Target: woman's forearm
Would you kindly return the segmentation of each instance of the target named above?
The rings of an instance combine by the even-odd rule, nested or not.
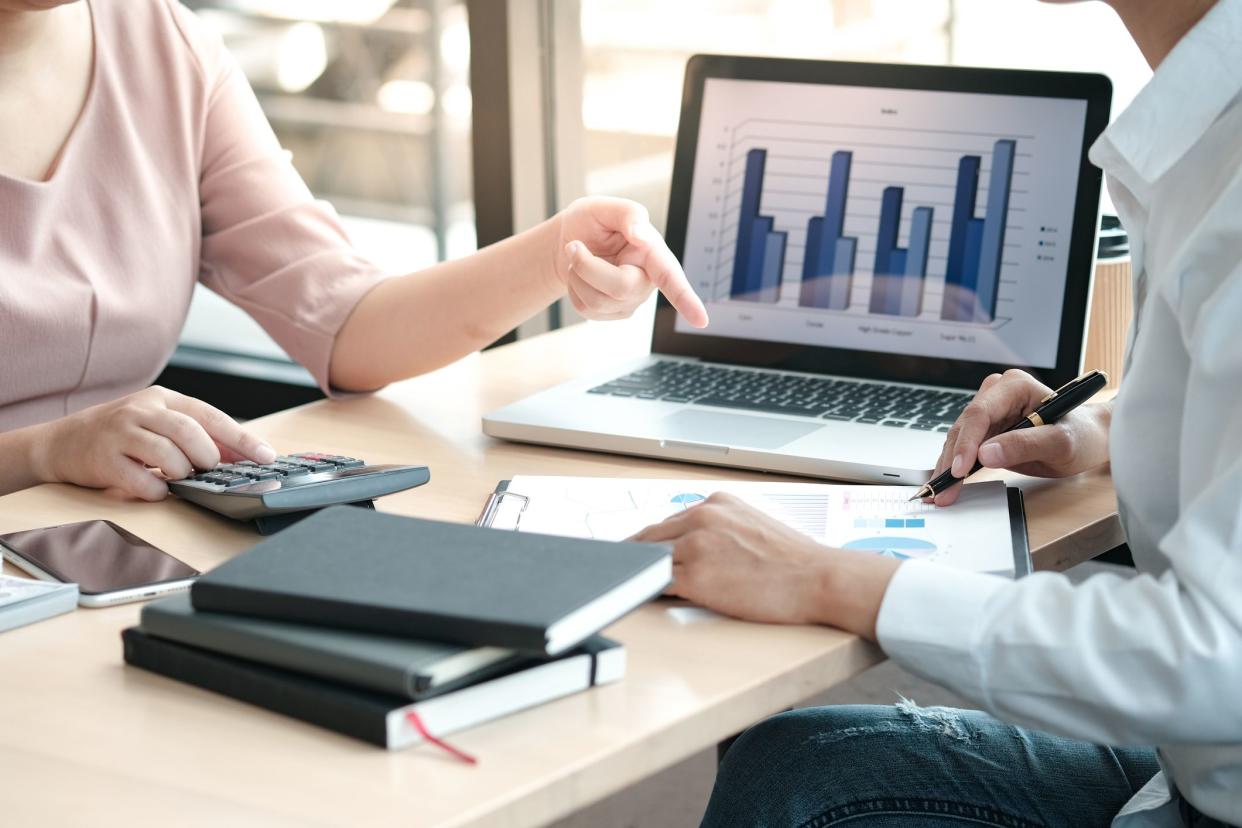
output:
[[[48,438],[46,434],[47,429],[46,425],[38,425],[0,433],[0,494],[5,494],[23,489],[47,481],[48,477],[42,468],[43,464],[41,447]]]
[[[330,365],[330,384],[345,391],[364,391],[438,368],[488,345],[560,297],[565,292],[553,259],[558,250],[559,216],[462,259],[441,263],[425,270],[381,282],[359,302],[336,337]]]

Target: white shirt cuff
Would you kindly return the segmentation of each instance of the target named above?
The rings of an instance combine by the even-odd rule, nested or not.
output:
[[[983,654],[978,646],[985,628],[986,605],[1001,592],[1014,587],[1014,582],[995,576],[970,572],[924,561],[909,561],[899,568],[887,588],[877,619],[877,639],[886,654],[911,672],[954,690],[982,704],[987,704]]]

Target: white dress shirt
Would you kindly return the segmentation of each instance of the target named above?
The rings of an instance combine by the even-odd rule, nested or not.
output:
[[[1136,314],[1130,335],[1128,365],[1112,418],[1110,456],[1127,539],[1140,574],[1132,580],[1100,574],[1075,587],[1061,574],[1038,573],[1014,582],[916,562],[903,564],[887,589],[878,620],[878,640],[888,655],[911,671],[951,688],[1004,720],[1101,744],[1157,746],[1163,771],[1118,814],[1113,826],[1181,826],[1167,793],[1168,779],[1200,813],[1242,825],[1242,0],[1220,0],[1159,66],[1149,85],[1093,146],[1089,157],[1108,174],[1108,187],[1132,242]]]

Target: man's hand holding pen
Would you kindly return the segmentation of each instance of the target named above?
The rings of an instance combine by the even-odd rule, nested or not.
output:
[[[955,478],[967,477],[977,462],[988,468],[1004,468],[1023,474],[1042,477],[1064,477],[1076,474],[1107,462],[1111,402],[1076,406],[1052,423],[1037,427],[1013,428],[1015,422],[1020,423],[1049,400],[1054,391],[1024,371],[1013,369],[1001,374],[990,375],[982,383],[979,391],[950,430],[933,474],[933,479],[949,469]],[[934,503],[945,507],[956,501],[961,489],[960,482],[935,494]],[[1093,394],[1100,389],[1088,388]]]

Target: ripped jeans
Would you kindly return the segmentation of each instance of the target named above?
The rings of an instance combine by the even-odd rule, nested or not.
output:
[[[833,706],[786,712],[757,724],[740,736],[725,755],[702,826],[761,826],[802,828],[899,826],[903,828],[959,828],[966,826],[1033,828],[1058,826],[1107,827],[1118,810],[1159,770],[1154,750],[1109,748],[1008,725],[982,712],[918,707],[904,700],[899,706]]]

